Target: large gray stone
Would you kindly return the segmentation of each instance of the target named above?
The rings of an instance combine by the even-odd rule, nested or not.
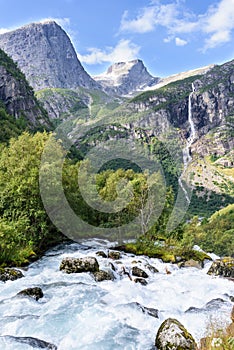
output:
[[[158,350],[196,350],[197,348],[195,341],[192,336],[179,321],[175,319],[169,318],[162,323],[157,333],[155,341],[155,345]]]
[[[72,273],[92,272],[95,272],[99,271],[99,265],[96,258],[94,257],[74,258],[68,257],[63,259],[60,265],[60,270],[65,272],[69,274]]]

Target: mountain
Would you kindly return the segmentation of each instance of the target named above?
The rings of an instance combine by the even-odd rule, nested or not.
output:
[[[98,84],[92,79],[84,69],[78,59],[73,46],[66,32],[54,21],[48,21],[41,23],[33,23],[12,31],[0,35],[0,47],[17,62],[19,67],[26,76],[27,80],[36,91],[44,88],[74,88],[82,86],[88,88],[98,88]]]
[[[185,79],[193,76],[206,74],[209,70],[215,66],[213,63],[212,65],[210,65],[202,67],[187,71],[178,73],[164,78],[159,79],[159,80],[156,84],[151,86],[147,86],[144,90],[146,91],[150,90],[154,90],[161,87],[176,81]]]
[[[154,77],[149,73],[141,60],[137,59],[127,62],[122,62],[116,63],[109,67],[107,71],[99,76],[95,76],[94,78],[103,88],[107,93],[123,96],[128,95],[144,90],[144,88],[154,85],[160,80]]]
[[[35,130],[42,127],[47,128],[51,127],[46,111],[42,108],[36,98],[35,98],[33,90],[27,81],[24,75],[17,67],[15,63],[5,52],[0,49],[0,109],[1,133],[6,135],[2,135],[1,140],[5,140],[9,137],[14,136],[18,133],[25,127]]]

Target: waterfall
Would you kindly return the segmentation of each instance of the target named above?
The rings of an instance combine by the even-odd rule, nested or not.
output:
[[[188,120],[190,127],[190,135],[187,140],[185,148],[183,150],[183,158],[184,168],[182,173],[179,179],[179,184],[185,195],[187,201],[190,202],[190,197],[189,199],[188,193],[182,182],[183,175],[184,175],[187,168],[192,159],[191,155],[190,154],[190,149],[196,137],[196,134],[195,125],[192,118],[192,96],[195,91],[195,88],[193,82],[192,85],[192,91],[189,95],[188,108]]]

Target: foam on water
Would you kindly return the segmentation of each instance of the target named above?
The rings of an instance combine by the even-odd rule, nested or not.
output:
[[[116,270],[116,281],[95,282],[94,278],[89,273],[73,274],[66,274],[59,271],[59,266],[62,258],[69,256],[74,257],[95,256],[95,252],[101,248],[106,252],[110,244],[106,241],[99,242],[94,240],[87,249],[77,244],[61,246],[51,250],[40,260],[30,265],[28,269],[23,272],[26,277],[13,282],[0,283],[0,336],[8,335],[22,337],[34,337],[57,345],[59,350],[108,350],[112,349],[121,350],[150,350],[153,346],[157,330],[163,320],[169,317],[178,318],[198,341],[206,332],[206,328],[211,319],[222,324],[228,322],[232,306],[229,296],[234,294],[234,285],[232,281],[206,275],[210,262],[201,270],[190,268],[179,269],[176,265],[166,264],[157,259],[150,259],[146,257],[134,257],[128,254],[122,254],[121,264],[114,263]],[[149,275],[147,287],[134,283],[125,275],[120,274],[123,265],[129,271],[133,265],[143,268]],[[20,290],[35,286],[41,287],[45,296],[37,302],[32,299],[15,296]],[[14,350],[31,349],[31,346],[8,341],[0,337],[0,349]],[[141,310],[136,303],[159,310],[159,319],[154,318]],[[109,270],[109,259],[97,257],[101,269]],[[225,302],[218,302],[212,307],[206,307],[207,302],[220,297]],[[150,264],[158,269],[160,273],[153,273],[147,269],[146,264]],[[191,307],[200,309],[187,311]],[[172,274],[166,274],[166,267]]]

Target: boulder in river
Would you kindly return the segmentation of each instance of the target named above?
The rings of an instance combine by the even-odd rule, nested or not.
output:
[[[139,283],[145,286],[148,284],[146,280],[144,278],[138,277],[133,280],[135,283]]]
[[[1,281],[5,282],[9,280],[13,281],[18,279],[24,277],[23,273],[19,270],[12,268],[0,268],[0,281]]]
[[[219,259],[213,262],[208,272],[209,275],[213,275],[218,276],[229,278],[234,278],[234,258],[226,257],[228,258],[225,258]]]
[[[136,266],[135,265],[132,269],[132,275],[135,276],[140,277],[147,278],[149,277],[147,273],[143,270]]]
[[[96,255],[104,258],[107,258],[107,254],[103,251],[98,251],[97,250]]]
[[[110,258],[114,260],[119,260],[121,256],[120,253],[121,252],[115,251],[109,251],[108,254],[108,258]]]
[[[44,295],[42,289],[38,287],[34,287],[32,288],[28,288],[23,290],[16,294],[20,296],[25,296],[33,298],[37,301],[41,298],[43,298]]]
[[[65,272],[69,274],[72,273],[92,272],[94,273],[95,272],[99,271],[99,265],[96,258],[94,257],[86,256],[88,257],[80,258],[76,258],[68,257],[63,259],[60,265],[60,270]]]
[[[15,342],[23,344],[26,344],[32,347],[32,348],[41,349],[53,350],[57,350],[57,346],[53,344],[47,342],[43,340],[38,339],[33,337],[18,337],[6,335],[7,336],[1,336],[7,343],[7,341],[11,342],[15,341]]]
[[[184,262],[179,263],[178,266],[181,267],[192,267],[200,269],[202,269],[203,265],[204,264],[200,261],[194,260],[195,259],[190,259]]]
[[[100,270],[98,271],[97,271],[93,273],[95,281],[99,282],[107,280],[114,280],[114,274],[109,271]]]
[[[163,322],[160,327],[157,333],[155,341],[155,345],[158,350],[196,350],[197,348],[195,341],[192,336],[178,320],[169,318]]]

